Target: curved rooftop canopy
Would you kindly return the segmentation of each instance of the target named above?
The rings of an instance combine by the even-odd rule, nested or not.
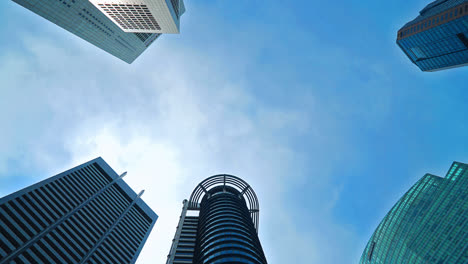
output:
[[[215,175],[208,178],[199,183],[192,193],[190,197],[189,204],[189,209],[199,209],[199,205],[205,194],[208,194],[211,189],[221,186],[228,186],[236,189],[246,202],[249,211],[254,224],[254,226],[258,234],[259,212],[259,205],[257,197],[250,185],[243,180],[238,177],[232,175],[224,174],[218,174],[220,175]]]

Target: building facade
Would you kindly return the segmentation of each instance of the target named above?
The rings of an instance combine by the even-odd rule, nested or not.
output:
[[[415,64],[423,71],[434,71],[446,69],[468,65],[468,0],[438,0],[430,4],[420,11],[420,15],[417,18],[403,26],[398,32],[397,39],[397,43],[410,60]]]
[[[184,200],[182,212],[170,252],[166,264],[174,264],[191,263],[195,264],[210,263],[244,263],[263,264],[267,263],[258,235],[259,211],[259,205],[255,192],[246,182],[235,176],[222,174],[210,177],[201,182],[194,190],[189,200]]]
[[[468,164],[454,162],[445,178],[427,174],[416,183],[393,207],[376,229],[368,243],[360,259],[361,264],[409,263],[416,264],[463,264],[468,263]]]
[[[90,2],[87,0],[12,0],[15,2],[72,33],[101,49],[126,62],[131,63],[162,34],[156,33],[126,33]]]
[[[185,12],[185,8],[183,0],[90,0],[92,3],[125,32],[144,33],[180,33],[180,16]]]
[[[0,263],[107,263],[135,263],[140,252],[157,219],[157,215],[140,199],[141,193],[137,195],[122,179],[125,173],[119,176],[100,157],[28,187],[0,199]]]

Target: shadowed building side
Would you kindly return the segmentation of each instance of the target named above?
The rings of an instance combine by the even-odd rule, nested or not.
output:
[[[0,199],[0,263],[135,263],[138,256],[158,217],[140,198],[143,192],[137,195],[122,179],[125,173],[119,176],[100,157],[9,195]]]

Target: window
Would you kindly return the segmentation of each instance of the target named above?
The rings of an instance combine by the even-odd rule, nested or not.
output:
[[[374,240],[371,244],[371,246],[368,253],[368,260],[371,261],[372,259],[373,252],[375,247],[376,243]]]
[[[426,54],[418,47],[413,47],[415,48],[411,48],[412,53],[415,55],[416,59],[416,61],[421,60],[427,58]]]
[[[468,48],[468,39],[465,35],[464,33],[461,33],[457,34],[457,36],[462,43]]]
[[[171,0],[172,5],[177,17],[178,19],[180,15],[179,12],[179,1],[177,0]]]
[[[118,4],[107,5],[99,4],[103,11],[115,20],[122,28],[127,29],[136,29],[157,30],[161,30],[161,28],[149,10],[146,5],[133,5],[129,4],[125,5],[116,5]]]

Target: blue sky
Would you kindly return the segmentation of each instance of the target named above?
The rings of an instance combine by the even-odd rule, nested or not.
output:
[[[426,5],[429,1],[294,1],[187,1],[179,35],[163,35],[130,66],[10,1],[0,2],[0,123],[0,196],[5,195],[98,156],[102,156],[118,173],[128,171],[127,181],[135,190],[145,189],[144,200],[161,216],[137,263],[164,263],[179,217],[182,200],[188,197],[197,183],[215,173],[229,173],[242,177],[254,187],[260,200],[260,237],[269,263],[356,263],[370,236],[384,215],[409,187],[427,172],[444,176],[452,161],[468,162],[466,134],[468,121],[467,67],[432,73],[423,73],[407,59],[395,44],[396,31]]]

